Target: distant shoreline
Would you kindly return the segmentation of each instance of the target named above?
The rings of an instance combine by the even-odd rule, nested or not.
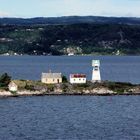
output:
[[[107,55],[99,54],[100,55],[91,54],[77,55],[67,56],[69,55],[30,55],[26,54],[20,55],[6,55],[0,54],[0,56],[9,57],[14,57],[12,56],[18,57],[31,56],[35,57],[33,56],[42,57],[40,56],[45,57],[54,57],[52,56],[56,57],[60,57],[64,56],[69,57],[82,56],[84,57],[89,56],[112,56],[115,57],[113,56],[120,57],[130,56],[134,57],[132,56],[136,56],[140,57],[140,55],[129,55],[131,54],[127,55],[128,54],[119,55],[105,54]]]

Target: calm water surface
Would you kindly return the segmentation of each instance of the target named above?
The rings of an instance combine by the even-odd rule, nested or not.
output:
[[[140,96],[123,96],[105,97],[83,96],[46,96],[42,97],[32,97],[10,98],[0,98],[0,140],[49,140],[47,139],[84,140],[88,139],[99,140],[101,139],[106,140],[140,140]],[[0,73],[7,72],[14,78],[21,79],[28,79],[39,80],[42,72],[46,72],[50,69],[55,72],[61,72],[65,75],[69,76],[70,73],[83,73],[87,74],[88,79],[91,79],[91,75],[92,71],[91,62],[92,59],[97,59],[101,60],[101,71],[102,79],[104,80],[121,81],[137,83],[140,83],[140,57],[136,56],[128,56],[124,57],[116,56],[111,57],[109,56],[104,56],[94,57],[88,56],[84,57],[78,56],[71,57],[63,56],[59,57],[49,56],[30,56],[14,57],[16,56],[8,57],[0,56]]]
[[[99,139],[108,140],[140,140],[140,96],[122,96],[106,97],[84,96],[45,96],[43,97],[30,97],[12,98],[0,99],[0,140],[46,140],[50,139],[81,140],[91,139],[96,140],[101,140]]]
[[[140,83],[140,56],[95,56],[97,57],[91,56],[74,56],[70,57],[66,56],[17,56],[6,57],[4,56],[0,56],[0,73],[7,72],[14,78],[21,79],[26,79],[39,80],[42,72],[48,72],[50,68],[53,72],[61,72],[68,77],[70,73],[85,73],[90,81],[91,79],[92,70],[91,63],[92,59],[97,59],[101,60],[101,75],[103,80],[120,81],[125,82]]]

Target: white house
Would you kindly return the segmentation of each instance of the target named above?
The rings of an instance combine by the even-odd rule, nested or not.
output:
[[[41,82],[44,83],[49,84],[53,84],[62,83],[62,74],[60,73],[54,73],[51,72],[47,73],[42,73]]]
[[[14,92],[18,90],[18,87],[16,83],[12,81],[11,81],[8,86],[9,90],[9,91],[13,91]]]
[[[92,73],[92,82],[101,82],[100,68],[100,60],[93,60],[92,63],[93,70]]]
[[[70,74],[70,83],[73,84],[82,84],[86,83],[86,75],[84,74]]]

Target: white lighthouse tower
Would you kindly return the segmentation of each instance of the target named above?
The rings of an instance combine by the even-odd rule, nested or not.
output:
[[[100,68],[100,60],[92,60],[93,71],[92,72],[92,82],[101,82]]]

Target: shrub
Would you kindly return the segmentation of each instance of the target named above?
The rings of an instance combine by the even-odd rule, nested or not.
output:
[[[49,84],[48,86],[47,84],[47,88],[49,92],[53,92],[55,87],[53,84]]]
[[[17,96],[17,92],[15,91],[9,91],[15,96]]]
[[[67,92],[69,87],[68,86],[67,84],[63,84],[62,88],[63,92]]]
[[[30,85],[26,84],[25,89],[32,91],[36,90],[35,89],[33,85]]]

